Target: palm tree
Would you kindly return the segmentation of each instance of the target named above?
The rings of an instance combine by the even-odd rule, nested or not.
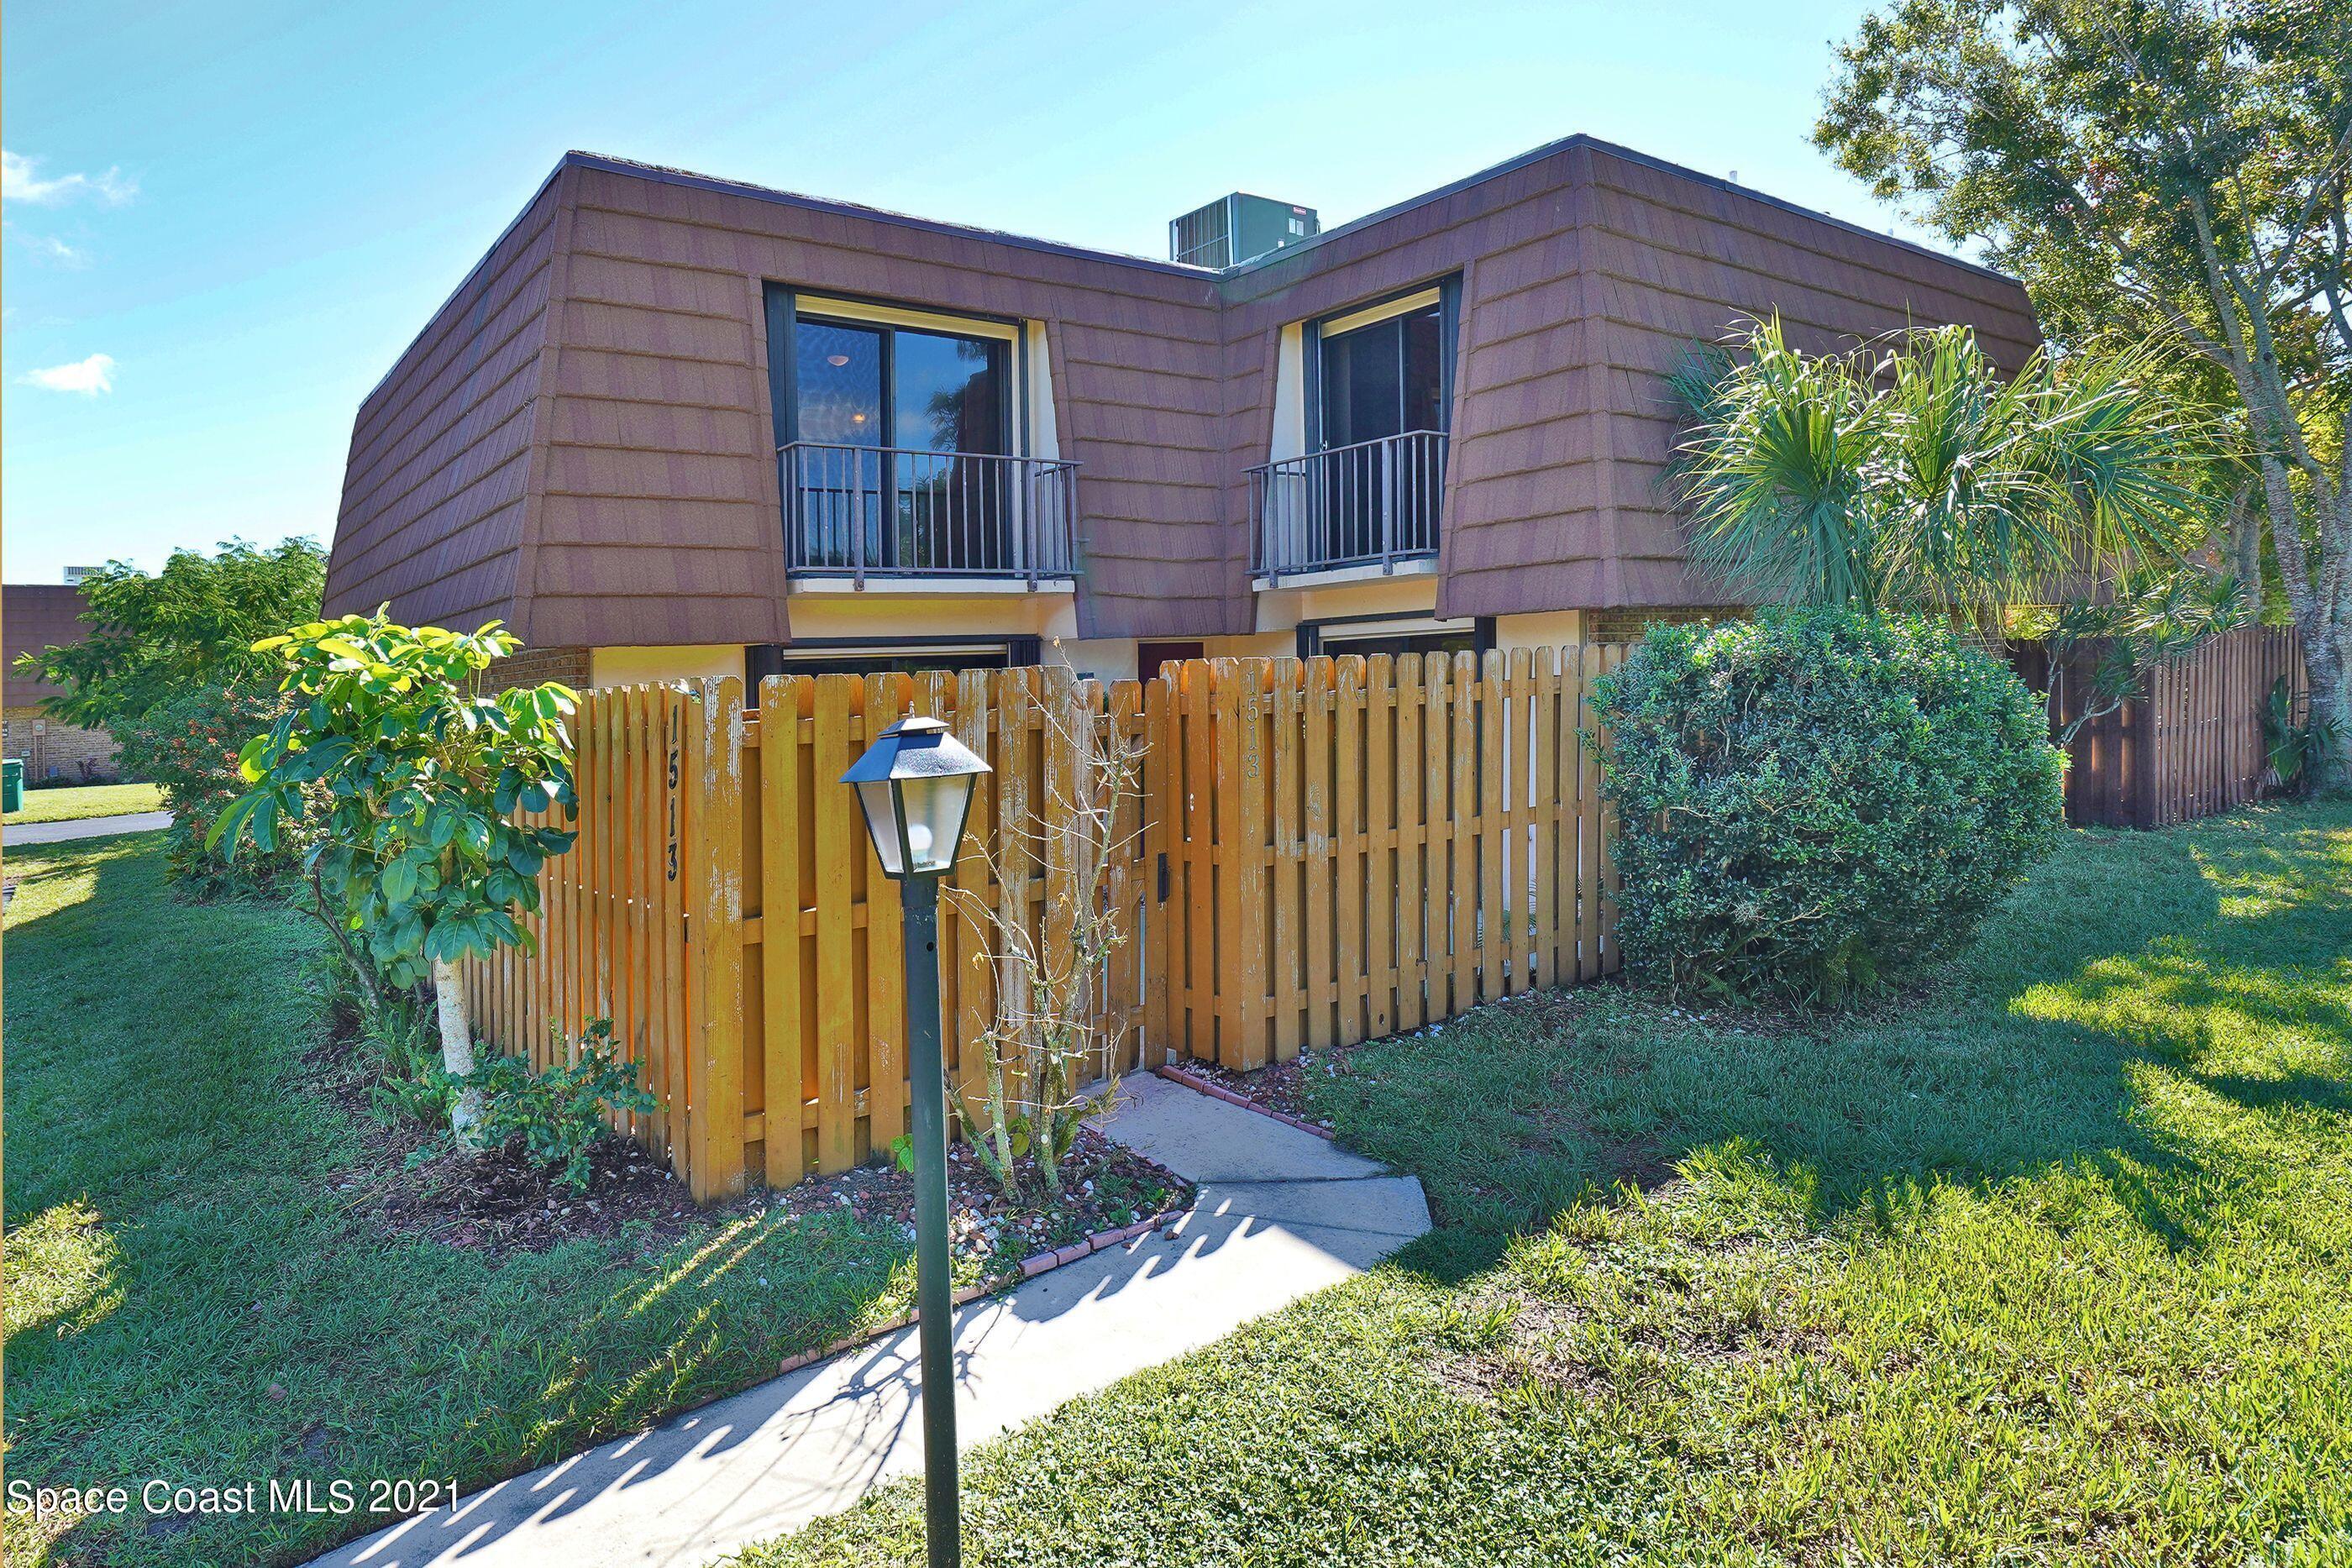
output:
[[[2210,444],[2205,424],[2171,394],[2148,357],[2136,353],[2075,357],[2062,366],[2038,351],[2013,375],[2001,373],[1964,326],[1912,331],[1852,353],[1810,355],[1790,347],[1778,317],[1757,325],[1736,348],[1701,353],[1672,379],[1688,426],[1675,450],[1673,475],[1691,506],[1692,562],[1748,602],[1990,613],[2011,605],[2048,602],[2068,589],[2176,566],[2211,532]]]

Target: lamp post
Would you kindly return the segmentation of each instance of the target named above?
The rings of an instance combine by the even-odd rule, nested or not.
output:
[[[910,716],[885,729],[841,779],[856,788],[870,838],[885,875],[899,884],[904,925],[905,1009],[908,1024],[916,1202],[919,1328],[925,1451],[927,1547],[929,1568],[956,1568],[960,1559],[958,1457],[955,1434],[945,1124],[945,1081],[939,1017],[937,935],[938,881],[957,860],[977,777],[992,771],[984,760],[955,739],[940,719]]]

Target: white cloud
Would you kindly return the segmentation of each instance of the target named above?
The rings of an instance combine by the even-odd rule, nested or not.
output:
[[[87,257],[82,251],[52,235],[40,235],[32,237],[27,243],[39,254],[68,267],[80,267],[86,263]]]
[[[89,196],[112,206],[129,202],[138,193],[135,182],[123,177],[117,166],[95,174],[72,172],[44,179],[38,172],[39,160],[0,149],[0,201],[25,203],[38,205],[59,205]]]
[[[93,396],[110,392],[113,387],[112,375],[116,361],[105,353],[93,353],[82,361],[27,371],[18,379],[23,383],[49,390]]]

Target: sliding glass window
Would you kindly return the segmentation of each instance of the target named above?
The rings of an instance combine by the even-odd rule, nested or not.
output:
[[[1003,460],[1013,450],[1011,344],[1000,338],[803,314],[793,320],[793,468],[787,478],[797,493],[798,559],[805,566],[889,571],[994,572],[1013,567],[1014,504],[1012,465]]]
[[[1364,322],[1362,310],[1319,328],[1316,348],[1316,425],[1305,543],[1312,560],[1333,564],[1425,553],[1435,549],[1444,472],[1449,312],[1439,290],[1426,300]]]

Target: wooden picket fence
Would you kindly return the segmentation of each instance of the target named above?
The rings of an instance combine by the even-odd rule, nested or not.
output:
[[[880,728],[910,712],[940,717],[995,769],[976,794],[965,854],[941,899],[939,960],[942,1036],[961,1092],[974,1093],[1006,969],[993,934],[1018,921],[1034,940],[1065,952],[1080,886],[1094,885],[1123,938],[1093,988],[1101,1071],[1155,1066],[1175,1053],[1245,1068],[1449,1018],[1483,1000],[1594,977],[1619,967],[1589,685],[1624,654],[1615,646],[1452,656],[1199,661],[1165,666],[1152,682],[1100,685],[1049,669],[767,678],[750,706],[740,681],[585,693],[575,725],[579,841],[544,870],[531,946],[468,967],[468,999],[481,1038],[546,1066],[598,1018],[643,1069],[662,1109],[623,1129],[667,1158],[698,1198],[845,1169],[884,1152],[908,1124],[900,910],[840,775]],[[1087,736],[1140,747],[1140,791],[1088,838],[1070,832]],[[1078,874],[1084,855],[1103,857],[1099,879]]]

